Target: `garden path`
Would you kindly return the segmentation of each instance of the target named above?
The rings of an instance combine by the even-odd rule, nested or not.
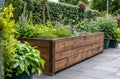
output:
[[[104,52],[91,58],[84,61],[80,63],[70,67],[64,70],[59,72],[60,73],[57,73],[53,76],[51,76],[43,75],[39,77],[39,75],[38,77],[36,73],[34,76],[34,79],[120,79],[120,43],[118,48],[113,48],[105,49]]]

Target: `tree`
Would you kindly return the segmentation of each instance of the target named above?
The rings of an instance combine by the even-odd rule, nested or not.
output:
[[[88,0],[59,0],[59,2],[67,3],[69,4],[78,5],[76,4],[80,1],[84,1],[82,2],[88,3]]]
[[[107,7],[106,8],[107,4],[107,0],[92,0],[90,7],[93,9],[96,9],[100,11],[105,11]],[[114,12],[120,8],[120,0],[109,0],[109,12],[113,13]]]
[[[59,0],[59,2],[67,3],[69,4],[78,5],[76,4],[80,1],[78,0]]]

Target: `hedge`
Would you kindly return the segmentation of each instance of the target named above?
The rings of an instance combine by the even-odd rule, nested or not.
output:
[[[48,19],[49,20],[53,22],[56,21],[64,23],[76,23],[84,18],[84,12],[80,10],[81,9],[76,6],[68,4],[61,3],[49,2],[46,4],[45,5],[41,2],[32,2],[29,0],[13,0],[15,1],[11,0],[6,0],[6,5],[10,4],[8,3],[13,3],[14,9],[15,7],[14,15],[16,20],[18,20],[18,17],[22,14],[23,10],[24,7],[23,2],[27,2],[26,12],[29,14],[29,11],[32,11],[33,18],[33,22],[36,23],[44,23],[45,20],[45,23]]]
[[[53,21],[57,20],[58,21],[62,21],[63,19],[63,22],[70,23],[77,23],[77,22],[82,20],[84,17],[84,12],[80,10],[81,9],[76,6],[70,5],[71,4],[57,3],[51,2],[49,3],[50,9],[51,20]]]
[[[85,17],[85,18],[90,19],[92,18],[93,19],[98,16],[100,16],[100,12],[98,10],[88,9],[87,10],[86,9],[84,13]]]

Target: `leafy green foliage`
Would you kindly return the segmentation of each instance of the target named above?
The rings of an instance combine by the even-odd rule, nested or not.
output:
[[[99,29],[97,28],[99,28],[95,22],[96,21],[93,21],[91,22],[87,24],[86,23],[87,31],[87,32],[94,33],[99,32]]]
[[[118,16],[115,16],[116,21],[117,19],[118,27],[120,27],[120,15],[116,15]]]
[[[66,37],[74,35],[74,34],[69,27],[65,26],[56,25],[55,29],[54,34],[56,34],[57,37]]]
[[[113,14],[115,15],[119,15],[120,13],[120,9],[116,10]]]
[[[100,12],[96,10],[88,9],[86,10],[85,11],[85,18],[89,19],[93,18],[94,20],[94,18],[99,16],[100,14]]]
[[[28,15],[29,18],[30,16],[30,12],[32,12],[33,23],[44,23],[45,25],[45,21],[46,23],[48,19],[49,20],[53,22],[56,21],[62,22],[63,23],[64,21],[64,24],[71,23],[72,25],[72,23],[76,23],[84,18],[84,12],[80,10],[77,6],[71,5],[70,4],[58,3],[50,2],[44,3],[41,1],[35,0],[37,1],[32,0],[34,1],[30,0],[6,0],[6,5],[7,5],[11,3],[12,3],[15,8],[14,15],[16,20],[18,20],[18,17],[21,16],[21,15],[23,11],[24,5],[23,3],[27,2],[25,3],[27,3],[26,8],[26,12]],[[18,6],[20,7],[17,7]],[[73,21],[74,19],[74,22]]]
[[[78,5],[76,4],[80,1],[78,0],[59,0],[59,2],[70,4],[74,5]]]
[[[60,22],[63,21],[64,23],[62,24],[68,24],[69,23],[73,24],[77,23],[77,22],[82,20],[84,17],[84,12],[80,10],[77,6],[69,5],[71,4],[57,3],[51,2],[50,4],[49,2],[50,10],[51,21],[56,21]]]
[[[97,10],[102,11],[106,10],[106,6],[105,5],[107,4],[107,0],[92,0],[90,7],[93,9]]]
[[[12,25],[14,25],[14,20],[11,20],[12,16],[13,18],[12,12],[14,9],[11,4],[9,7],[4,7],[3,12],[0,13],[0,34],[2,42],[1,40],[2,50],[2,52],[4,60],[4,68],[5,76],[10,76],[10,75],[6,73],[8,72],[12,72],[10,65],[12,63],[9,63],[9,59],[10,60],[15,58],[15,55],[13,55],[14,49],[12,40],[13,41],[15,41],[13,33],[16,31],[12,28]]]
[[[24,44],[18,41],[14,38],[14,33],[17,33],[13,27],[14,23],[14,20],[10,19],[13,17],[13,13],[11,12],[15,9],[11,6],[13,5],[11,5],[7,7],[4,7],[3,12],[0,13],[0,34],[2,41],[2,46],[4,61],[4,67],[5,77],[10,76],[8,77],[12,77],[16,75],[17,75],[17,76],[22,73],[25,72],[26,72],[29,76],[30,72],[35,73],[35,71],[41,72],[39,74],[43,73],[42,72],[40,68],[40,67],[42,68],[43,67],[44,69],[44,63],[45,63],[43,59],[41,58],[40,57],[40,52],[32,47],[27,43]]]
[[[38,74],[41,74],[42,73],[42,69],[41,71],[40,67],[43,68],[44,68],[44,64],[45,62],[41,57],[40,59],[40,54],[39,50],[38,50],[33,47],[31,47],[29,43],[25,42],[26,43],[21,43],[18,41],[14,43],[15,52],[14,50],[15,54],[15,57],[16,55],[15,59],[10,61],[12,64],[13,62],[13,68],[16,70],[12,73],[16,73],[16,75],[18,75],[24,72],[26,72],[29,76],[31,72],[34,73],[37,71],[41,73]]]
[[[107,15],[104,17],[98,18],[96,22],[95,23],[97,27],[98,27],[100,32],[104,32],[106,40],[107,39],[113,39],[113,36],[117,27],[117,21],[113,18],[111,17],[113,16]]]
[[[5,6],[7,6],[11,4],[12,4],[15,9],[13,13],[14,15],[14,19],[15,17],[18,21],[18,16],[22,15],[21,14],[21,12],[23,12],[24,1],[22,0],[5,0]],[[18,9],[19,9],[19,10],[18,11]]]
[[[21,42],[14,40],[16,41],[12,41],[13,50],[14,51],[10,53],[12,53],[12,58],[10,55],[9,61],[8,59],[5,63],[5,76],[11,76],[9,77],[16,76],[17,76],[23,73],[24,72],[26,72],[29,76],[30,74],[31,73],[40,72],[39,74],[42,74],[42,72],[40,68],[40,67],[43,68],[44,68],[44,65],[45,61],[41,58],[40,57],[40,52],[36,49],[35,48],[30,46],[30,44],[26,43],[28,42],[22,43]],[[9,57],[5,56],[3,57],[7,58]],[[8,52],[5,53],[8,54]],[[5,44],[8,45],[10,44]]]
[[[101,11],[105,11],[106,9],[107,4],[107,0],[92,0],[91,7],[93,9],[99,10],[101,13]],[[114,13],[115,11],[119,9],[120,4],[120,0],[109,0],[109,11],[110,13]]]
[[[36,24],[38,25],[29,24],[25,25],[24,28],[24,33],[22,34],[21,32],[20,25],[17,24],[16,26],[15,24],[14,28],[19,32],[15,35],[17,35],[17,37],[21,37],[19,36],[26,38],[41,38],[50,39],[62,37],[66,37],[74,35],[72,31],[71,29],[70,31],[70,28],[66,26],[58,25],[56,23],[56,26],[55,24],[53,28],[53,26],[49,24],[46,25],[42,25],[38,24],[40,25]]]
[[[116,32],[117,36],[117,40],[119,40],[120,42],[120,28],[117,28]]]
[[[84,21],[80,22],[79,21],[77,25],[76,23],[76,27],[79,32],[83,32],[94,33],[99,32],[98,28],[95,22],[96,21],[90,21],[92,22],[88,23]]]
[[[76,27],[81,31],[86,31],[87,30],[87,26],[86,28],[85,25],[87,23],[83,22],[78,22],[78,24],[76,24]]]
[[[59,0],[59,2],[70,4],[74,5],[78,5],[76,4],[80,1],[84,1],[82,2],[88,3],[88,0]]]

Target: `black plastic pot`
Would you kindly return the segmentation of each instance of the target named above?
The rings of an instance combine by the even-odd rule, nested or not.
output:
[[[4,79],[33,79],[33,73],[32,73],[29,75],[25,72],[19,75],[19,76],[7,77]]]
[[[118,46],[118,41],[116,40],[110,40],[110,42],[109,47],[113,48],[117,48]]]

